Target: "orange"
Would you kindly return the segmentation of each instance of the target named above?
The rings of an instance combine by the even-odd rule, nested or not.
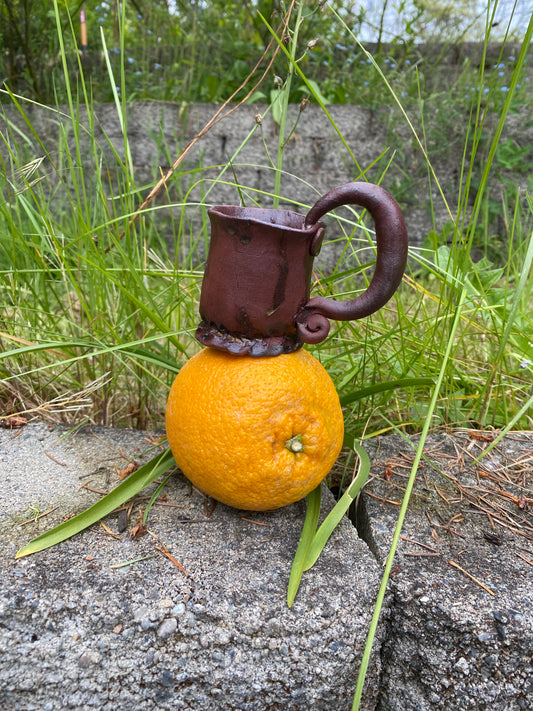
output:
[[[207,347],[192,358],[182,367],[171,388],[166,409],[166,428],[169,445],[178,466],[194,485],[218,501],[237,508],[258,511],[278,508],[303,498],[322,481],[333,465],[342,446],[344,427],[339,399],[331,379],[321,364],[309,353],[302,349],[294,353],[260,358],[237,356]]]

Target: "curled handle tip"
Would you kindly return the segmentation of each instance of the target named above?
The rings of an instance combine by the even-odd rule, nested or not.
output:
[[[329,334],[329,324],[327,319],[342,320],[355,320],[370,315],[386,304],[393,295],[401,282],[406,264],[408,247],[407,232],[402,212],[393,197],[384,189],[374,184],[363,182],[353,182],[334,189],[319,199],[306,216],[304,225],[309,227],[317,223],[324,214],[343,205],[356,205],[367,209],[375,223],[377,258],[373,277],[366,291],[354,299],[343,302],[324,297],[315,297],[310,299],[297,316],[297,328],[299,337],[306,343],[319,343]]]

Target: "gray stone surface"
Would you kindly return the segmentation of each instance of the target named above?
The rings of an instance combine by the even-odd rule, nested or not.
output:
[[[81,481],[107,490],[130,458],[140,461],[152,438],[146,433],[100,428],[84,429],[67,437],[65,427],[35,423],[15,432],[0,431],[0,533],[3,543],[0,558],[0,700],[5,708],[36,709],[238,709],[256,711],[275,709],[349,709],[383,563],[389,547],[418,438],[393,435],[365,443],[372,462],[372,474],[357,512],[358,535],[347,519],[335,533],[315,567],[305,575],[300,594],[291,610],[284,604],[288,574],[304,516],[303,502],[272,513],[241,512],[219,505],[214,508],[177,473],[166,490],[166,501],[151,510],[147,534],[134,540],[128,536],[146,499],[134,506],[127,530],[120,533],[116,514],[104,520],[114,539],[100,525],[50,550],[16,561],[15,551],[35,535],[96,500],[97,494],[77,489]],[[533,689],[533,525],[532,508],[533,433],[512,433],[477,462],[495,435],[463,431],[429,436],[393,568],[361,708],[379,711],[479,710],[516,711],[530,708]],[[23,523],[54,504],[60,507],[36,522]],[[158,549],[163,547],[185,568],[186,574]],[[111,567],[146,555],[146,559],[124,567]],[[325,492],[325,510],[333,499]]]
[[[356,676],[380,576],[379,565],[346,519],[313,569],[306,574],[299,594],[291,610],[285,604],[290,567],[301,530],[305,508],[302,502],[272,513],[240,512],[218,504],[210,514],[210,504],[177,473],[166,488],[166,505],[154,506],[148,520],[149,533],[133,541],[128,534],[139,518],[135,506],[127,530],[114,539],[99,525],[51,549],[15,561],[16,550],[31,538],[93,502],[98,495],[78,488],[82,482],[103,490],[117,483],[117,472],[149,446],[146,433],[99,428],[83,429],[68,437],[64,427],[36,423],[16,431],[0,431],[0,484],[2,546],[0,556],[0,699],[3,708],[26,711],[93,708],[117,711],[164,709],[228,709],[258,711],[276,709],[349,709],[353,695]],[[375,709],[380,671],[379,640],[371,662],[363,709]],[[22,523],[56,504],[60,507],[34,523]],[[118,521],[113,514],[104,523],[118,536]],[[159,550],[164,547],[185,569],[185,573]],[[111,566],[146,556],[150,557],[125,567]],[[326,491],[326,509],[333,500]]]
[[[511,433],[479,462],[474,461],[490,443],[494,435],[464,432],[431,435],[424,448],[425,458],[417,473],[417,480],[393,569],[391,609],[382,657],[383,667],[379,711],[424,711],[432,709],[485,709],[507,711],[532,708],[533,688],[533,490],[533,433]],[[396,522],[400,502],[414,454],[413,444],[399,436],[389,436],[369,446],[373,477],[367,489],[361,524],[366,526],[365,537],[380,561],[386,556]]]

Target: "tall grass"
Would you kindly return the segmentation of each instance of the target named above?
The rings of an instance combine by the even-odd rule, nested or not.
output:
[[[4,416],[46,405],[49,400],[100,383],[90,394],[91,404],[84,413],[90,422],[160,428],[168,385],[181,362],[197,347],[192,336],[197,320],[197,302],[207,238],[206,206],[217,197],[217,180],[235,185],[235,201],[290,202],[295,197],[283,193],[283,148],[293,127],[287,124],[288,82],[273,105],[282,118],[278,152],[272,167],[266,154],[263,169],[272,173],[272,195],[260,195],[249,186],[235,184],[239,163],[239,150],[213,181],[213,167],[200,165],[174,177],[171,192],[166,192],[134,222],[132,217],[150,185],[139,185],[132,167],[124,70],[117,75],[108,62],[108,82],[114,94],[114,106],[124,132],[118,144],[97,126],[81,62],[77,87],[70,84],[64,44],[60,41],[68,100],[66,108],[42,107],[55,117],[59,139],[52,154],[32,123],[31,105],[11,93],[2,95],[18,112],[17,122],[4,119],[1,135],[0,274],[2,289],[0,308]],[[503,105],[499,85],[487,90],[484,65],[471,81],[479,90],[472,98],[470,119],[464,133],[463,168],[459,195],[446,195],[433,166],[431,141],[426,134],[425,96],[419,96],[419,116],[408,115],[393,82],[367,52],[366,59],[402,114],[428,166],[428,194],[436,193],[449,211],[450,225],[447,233],[433,234],[426,249],[411,251],[410,271],[395,301],[376,315],[361,322],[337,324],[328,341],[315,349],[331,372],[346,408],[347,427],[353,436],[369,436],[387,426],[419,431],[427,413],[428,388],[409,386],[436,380],[453,306],[465,283],[468,292],[464,312],[432,424],[504,427],[514,417],[516,427],[529,427],[528,403],[531,353],[530,280],[526,277],[531,204],[521,193],[506,191],[504,209],[509,238],[503,267],[472,259],[472,248],[483,228],[488,181],[525,58],[527,43],[516,62]],[[338,218],[336,239],[343,241],[342,256],[332,273],[318,273],[315,291],[350,299],[371,273],[372,227],[355,212]],[[309,96],[322,106],[349,152],[349,148],[314,82],[308,81],[298,55],[296,31],[291,46],[283,48],[291,75],[306,83]],[[388,188],[389,163],[373,178]],[[488,129],[492,105],[500,117],[494,129]],[[192,188],[202,195],[202,206],[189,201]],[[173,160],[161,134],[161,152]],[[354,158],[354,174],[367,172]],[[367,51],[351,36],[354,47],[363,54]],[[301,10],[294,20],[297,30],[303,21]]]
[[[264,169],[272,171],[272,193],[265,195],[237,182],[239,155],[249,136],[213,180],[213,167],[200,164],[174,176],[171,188],[135,220],[137,208],[152,185],[139,185],[132,167],[124,70],[117,77],[108,63],[108,79],[123,132],[120,146],[95,125],[90,88],[79,65],[79,85],[69,86],[69,69],[63,66],[68,89],[68,107],[39,107],[53,114],[59,138],[53,153],[33,125],[31,107],[22,97],[3,91],[3,101],[16,109],[17,121],[3,117],[1,128],[0,217],[0,397],[3,420],[15,414],[147,428],[162,428],[166,395],[178,369],[200,347],[194,340],[199,292],[207,238],[206,207],[216,200],[217,184],[233,185],[236,202],[292,202],[284,192],[283,141],[290,133],[285,104],[277,159],[273,166],[266,155]],[[403,285],[388,306],[363,322],[334,324],[328,340],[312,349],[331,374],[344,406],[347,438],[358,441],[392,429],[424,434],[437,427],[530,428],[533,401],[532,236],[533,201],[528,193],[506,191],[503,208],[509,237],[502,264],[473,260],[473,246],[488,224],[484,217],[489,181],[533,33],[533,21],[528,25],[503,103],[496,86],[486,92],[483,64],[474,82],[469,122],[465,127],[459,194],[446,194],[433,163],[431,142],[425,131],[425,96],[418,96],[418,117],[410,113],[384,71],[369,54],[367,59],[410,130],[427,167],[428,191],[445,204],[450,218],[450,230],[430,235],[424,249],[413,249]],[[318,272],[313,292],[350,299],[364,287],[371,275],[374,249],[372,224],[354,210],[337,215],[333,232],[342,244],[342,254],[332,272]],[[349,148],[316,85],[307,79],[294,42],[289,48],[277,37],[291,72],[305,83],[310,97],[323,107],[345,148]],[[369,637],[353,708],[359,703],[364,675],[395,550],[393,543]],[[387,187],[390,162],[376,179]],[[408,501],[407,493],[395,537],[396,544]],[[354,171],[363,177],[367,166],[357,166],[354,157]],[[496,107],[497,121],[488,126],[492,107]],[[491,16],[488,12],[486,46],[490,39]],[[165,137],[160,135],[161,151],[168,154]],[[200,205],[189,197],[201,193]],[[352,35],[353,46],[365,51]]]

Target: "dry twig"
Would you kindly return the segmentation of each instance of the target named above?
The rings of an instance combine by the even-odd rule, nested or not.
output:
[[[169,168],[165,172],[144,200],[135,211],[130,220],[129,228],[139,219],[141,214],[150,204],[166,185],[172,175],[200,139],[216,124],[227,117],[244,104],[247,100],[261,84],[270,70],[279,51],[279,46],[274,38],[272,38],[258,61],[249,74],[234,92],[222,105],[193,139],[187,145]],[[259,79],[241,100],[234,106],[227,108],[243,88],[247,85],[270,52],[274,48],[271,56]],[[281,42],[286,37],[289,23],[295,2],[292,0],[284,18],[277,30],[276,34],[280,36]],[[119,240],[123,238],[127,230],[124,230],[119,236]],[[113,245],[106,247],[106,253],[111,249]]]

